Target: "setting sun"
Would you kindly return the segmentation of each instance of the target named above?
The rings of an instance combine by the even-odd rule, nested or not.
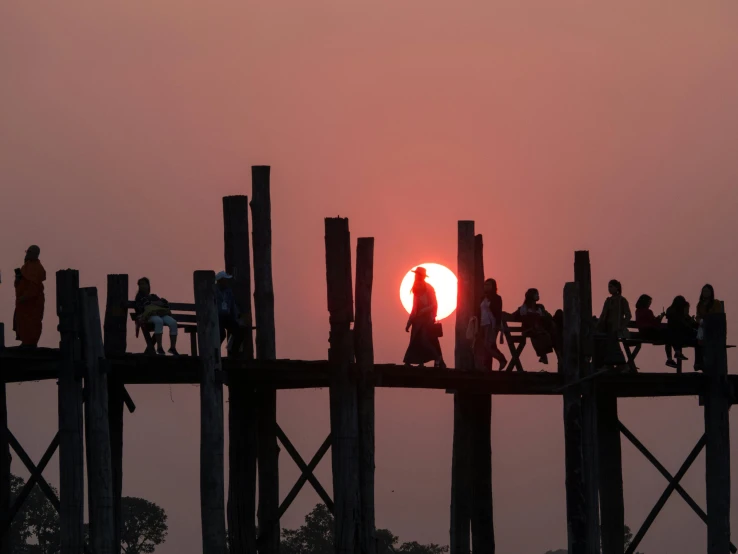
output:
[[[436,291],[438,303],[438,310],[437,319],[440,320],[445,318],[452,314],[456,308],[457,298],[457,278],[453,272],[445,266],[434,263],[423,263],[412,268],[405,276],[402,281],[400,288],[400,299],[407,312],[411,313],[413,302],[413,296],[411,292],[415,276],[412,270],[418,267],[424,267],[427,272],[427,281]]]

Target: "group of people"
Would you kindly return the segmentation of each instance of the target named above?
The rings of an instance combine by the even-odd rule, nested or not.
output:
[[[705,316],[723,311],[723,303],[716,299],[713,286],[707,284],[702,288],[694,316],[690,314],[690,305],[683,296],[675,297],[670,307],[657,316],[651,309],[652,297],[642,294],[636,303],[635,324],[642,339],[659,344],[664,344],[667,358],[666,366],[677,368],[679,361],[688,360],[682,350],[692,346],[695,350],[694,370],[702,370],[701,342],[704,334],[703,323]],[[436,322],[438,305],[435,290],[427,281],[426,268],[419,267],[414,270],[413,305],[405,330],[411,331],[410,342],[404,358],[404,364],[422,366],[433,361],[435,367],[445,367],[439,340],[441,335],[440,324]],[[593,362],[596,368],[613,367],[622,370],[630,370],[619,343],[629,337],[632,314],[628,301],[622,294],[622,284],[614,279],[608,283],[609,297],[605,300],[600,317],[594,318],[595,338]],[[471,342],[477,369],[492,371],[493,361],[498,361],[500,370],[506,369],[508,361],[497,345],[505,340],[502,335],[503,305],[494,279],[486,279],[481,302],[469,323],[466,336]],[[509,321],[520,321],[523,336],[529,339],[541,364],[549,364],[549,354],[555,353],[559,364],[562,360],[563,340],[563,310],[557,310],[552,316],[541,303],[538,290],[531,288],[526,292],[523,304],[507,317]]]
[[[165,325],[169,329],[170,344],[169,353],[174,356],[179,355],[176,349],[178,330],[178,325],[176,320],[172,315],[168,301],[152,293],[150,281],[147,277],[143,277],[138,280],[138,291],[135,298],[136,330],[137,337],[141,328],[148,326],[153,327],[153,345],[149,345],[146,352],[161,355],[166,355],[163,345],[163,334]],[[241,347],[244,337],[244,329],[249,323],[245,321],[237,304],[231,286],[232,276],[224,271],[216,273],[216,302],[218,313],[220,340],[221,345],[229,335],[228,351],[230,356],[238,356],[241,352]]]

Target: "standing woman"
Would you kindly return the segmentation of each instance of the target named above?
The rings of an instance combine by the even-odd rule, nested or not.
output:
[[[702,352],[700,344],[703,339],[704,334],[703,321],[706,316],[723,312],[723,303],[715,298],[714,288],[710,284],[706,284],[702,288],[699,301],[696,310],[696,321],[698,325],[697,336],[698,344],[695,348],[695,361],[694,368],[697,372],[702,370]]]
[[[507,360],[497,346],[496,341],[498,335],[501,328],[502,320],[502,300],[498,293],[497,284],[495,280],[490,278],[484,282],[484,298],[481,304],[481,316],[480,320],[481,330],[484,348],[484,368],[492,371],[492,361],[497,360],[500,364],[500,370],[504,370],[507,364]]]
[[[435,323],[438,306],[436,294],[434,288],[426,282],[427,273],[425,268],[419,266],[414,270],[415,280],[412,288],[413,298],[413,307],[406,325],[406,333],[412,328],[409,345],[404,358],[405,365],[417,364],[422,367],[427,362],[434,361],[434,367],[445,368],[438,335],[435,331]]]
[[[597,324],[598,331],[607,334],[602,348],[601,360],[602,365],[615,366],[619,369],[627,369],[627,363],[619,344],[619,340],[628,336],[628,325],[632,316],[628,301],[622,295],[622,284],[616,280],[611,280],[608,284],[608,291],[611,296],[605,300],[602,312]]]
[[[45,269],[39,260],[40,248],[33,244],[27,250],[22,268],[16,270],[15,282],[16,304],[14,319],[14,323],[17,339],[21,341],[21,348],[36,348],[42,332],[42,326],[45,304],[44,282],[46,278]]]

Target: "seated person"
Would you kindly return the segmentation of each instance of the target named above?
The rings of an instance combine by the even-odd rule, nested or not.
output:
[[[165,324],[169,329],[170,335],[170,346],[169,353],[175,356],[179,355],[176,348],[178,330],[176,320],[172,317],[167,300],[150,293],[150,280],[143,276],[138,282],[139,289],[135,297],[136,331],[136,337],[141,327],[150,324],[154,327],[154,343],[156,347],[156,354],[165,355],[163,347],[163,328]],[[147,345],[146,353],[153,353],[153,345]]]
[[[232,337],[232,341],[229,341],[229,348],[228,352],[229,356],[238,356],[240,352],[244,336],[243,326],[240,313],[230,286],[233,277],[224,271],[220,271],[216,276],[216,300],[218,311],[220,338],[221,343],[226,339],[226,331]]]
[[[664,343],[667,358],[666,365],[673,368],[677,368],[677,363],[673,360],[672,351],[672,347],[668,330],[666,326],[662,322],[665,316],[665,312],[656,317],[650,308],[652,304],[652,299],[649,295],[643,294],[639,298],[636,304],[635,319],[636,325],[642,338],[648,341]]]
[[[682,360],[687,360],[686,356],[683,355],[682,348],[688,346],[693,347],[697,345],[697,323],[689,314],[689,304],[682,295],[675,297],[671,306],[666,311],[667,326],[670,338],[670,341],[674,348],[676,358]]]
[[[554,344],[554,338],[556,335],[555,325],[552,316],[546,311],[544,306],[538,303],[539,297],[538,289],[530,289],[526,292],[524,303],[512,314],[515,319],[521,321],[524,336],[530,338],[531,342],[540,362],[548,365],[548,354],[555,351]],[[558,350],[556,355],[559,356]]]

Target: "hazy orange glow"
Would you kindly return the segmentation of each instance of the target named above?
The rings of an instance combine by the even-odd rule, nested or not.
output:
[[[424,267],[427,272],[427,281],[436,291],[438,303],[438,310],[437,319],[440,320],[445,318],[452,314],[456,308],[457,298],[457,278],[453,272],[445,266],[434,263],[424,263],[413,267]],[[400,288],[400,298],[403,305],[408,313],[412,312],[413,298],[411,291],[415,276],[411,269],[403,279]]]

